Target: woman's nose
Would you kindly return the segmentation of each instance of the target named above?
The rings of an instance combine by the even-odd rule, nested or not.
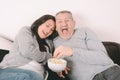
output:
[[[47,31],[47,33],[51,33],[52,29],[53,28],[49,28]]]

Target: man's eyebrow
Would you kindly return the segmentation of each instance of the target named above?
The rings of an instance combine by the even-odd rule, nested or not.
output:
[[[55,19],[58,20],[64,20],[62,19]]]
[[[67,18],[63,19],[55,19],[58,20],[62,20],[71,19],[73,18]]]

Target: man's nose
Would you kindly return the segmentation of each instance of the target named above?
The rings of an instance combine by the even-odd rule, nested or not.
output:
[[[63,21],[62,24],[62,26],[66,26],[67,25],[66,21]]]

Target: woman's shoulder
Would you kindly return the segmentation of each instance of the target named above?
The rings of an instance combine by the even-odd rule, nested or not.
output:
[[[29,26],[25,26],[21,28],[20,31],[31,31]]]
[[[30,35],[31,36],[32,35],[30,27],[26,26],[25,26],[21,28],[17,34],[16,37],[25,36],[29,36]]]
[[[30,27],[26,26],[25,26],[21,28],[18,33],[19,34],[31,33],[31,31]]]

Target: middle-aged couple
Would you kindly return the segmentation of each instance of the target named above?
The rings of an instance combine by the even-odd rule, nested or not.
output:
[[[103,45],[101,41],[97,38],[96,34],[86,27],[83,27],[75,28],[75,22],[73,18],[72,13],[69,11],[64,10],[59,12],[58,12],[55,17],[51,15],[45,15],[36,20],[31,26],[32,27],[23,27],[18,33],[15,38],[13,47],[10,51],[9,54],[6,55],[3,60],[0,64],[0,80],[56,80],[67,80],[68,78],[59,78],[64,76],[61,71],[58,75],[50,70],[48,68],[46,63],[48,59],[52,57],[59,58],[63,58],[67,60],[68,64],[64,72],[68,75],[67,76],[71,80],[120,80],[120,67],[116,64],[109,58],[104,46]],[[70,73],[69,71],[70,68]]]

